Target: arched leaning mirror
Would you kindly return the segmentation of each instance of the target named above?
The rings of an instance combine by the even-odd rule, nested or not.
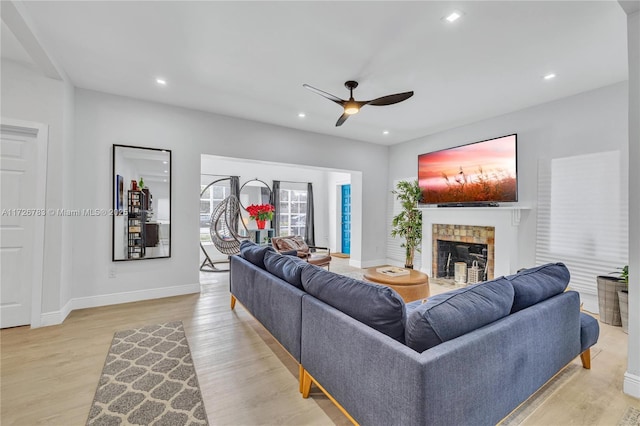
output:
[[[270,201],[271,193],[271,189],[269,185],[263,181],[256,178],[248,181],[243,184],[240,189],[240,202],[244,210],[250,205],[257,204],[268,204]]]
[[[240,197],[239,199],[242,209],[241,215],[245,224],[250,224],[249,214],[246,210],[248,206],[253,205],[269,204],[271,196],[271,188],[267,183],[259,179],[255,178],[244,183],[240,188]]]
[[[122,145],[113,145],[113,206],[114,212],[112,224],[112,261],[126,261],[159,258],[167,258],[171,256],[171,151],[162,149],[138,147]]]

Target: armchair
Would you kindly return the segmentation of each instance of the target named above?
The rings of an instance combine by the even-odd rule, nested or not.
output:
[[[271,237],[272,244],[276,251],[281,252],[287,252],[296,251],[297,256],[312,264],[322,267],[326,266],[329,271],[331,259],[330,249],[326,247],[312,246],[308,246],[301,236],[286,236],[284,237]],[[322,252],[314,251],[311,250],[322,250]]]

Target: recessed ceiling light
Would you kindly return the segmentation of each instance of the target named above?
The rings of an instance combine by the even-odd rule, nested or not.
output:
[[[166,170],[164,170],[164,173],[168,173],[168,171]]]
[[[389,133],[389,131],[388,130],[384,130],[382,133],[385,135],[388,135]]]
[[[448,15],[443,18],[444,19],[450,23],[452,23],[457,20],[464,15],[463,14],[463,13],[457,10],[455,10]]]
[[[167,182],[167,179],[164,179],[163,182]]]
[[[306,114],[304,112],[300,112],[299,114],[298,112],[298,117],[302,118],[306,117]]]
[[[161,78],[157,78],[156,81],[157,84],[162,85],[163,85],[163,86],[167,84],[166,80],[165,80]]]
[[[546,75],[543,78],[546,80],[550,80],[556,77],[556,74],[552,73],[550,73]]]
[[[168,161],[163,161],[163,164],[168,164]]]

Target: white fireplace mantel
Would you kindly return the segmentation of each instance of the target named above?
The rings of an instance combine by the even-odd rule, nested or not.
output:
[[[418,208],[423,212],[422,270],[432,277],[432,224],[441,224],[481,226],[490,226],[495,228],[495,254],[494,273],[495,277],[517,273],[518,249],[518,229],[522,211],[529,211],[530,207],[519,205],[510,205],[497,207],[422,207]]]

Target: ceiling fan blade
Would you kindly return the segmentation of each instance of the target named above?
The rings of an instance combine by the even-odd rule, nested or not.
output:
[[[303,84],[303,87],[316,93],[338,104],[343,105],[345,101],[329,93],[323,91],[319,89],[313,87],[307,84]]]
[[[350,115],[345,113],[343,113],[340,117],[336,123],[336,127],[340,126],[348,119]]]
[[[413,96],[414,92],[410,91],[411,92],[406,92],[385,96],[367,102],[365,103],[369,105],[380,106],[389,105],[401,102]]]

